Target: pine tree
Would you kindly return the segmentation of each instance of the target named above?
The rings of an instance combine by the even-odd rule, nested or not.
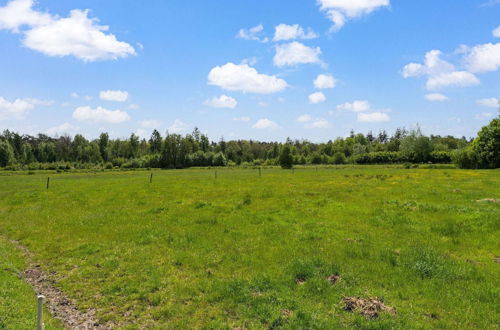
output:
[[[290,146],[287,144],[285,144],[282,149],[280,154],[279,161],[280,166],[284,169],[291,169],[293,166],[293,158],[291,153]]]

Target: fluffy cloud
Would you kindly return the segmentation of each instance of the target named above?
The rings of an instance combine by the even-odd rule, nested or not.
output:
[[[358,121],[363,122],[386,122],[390,121],[390,117],[388,114],[381,112],[374,112],[370,113],[358,113],[357,118]]]
[[[85,121],[99,123],[109,123],[116,124],[128,121],[130,120],[130,116],[125,112],[118,110],[109,110],[99,106],[99,107],[93,109],[87,106],[76,108],[73,114],[73,118],[79,121]]]
[[[66,122],[58,126],[52,127],[47,130],[47,135],[52,136],[61,136],[67,134],[73,134],[79,131],[81,129],[77,126],[75,126],[70,124]]]
[[[361,122],[386,122],[390,120],[390,116],[386,113],[391,111],[390,109],[380,110],[372,110],[369,102],[364,100],[356,100],[351,103],[347,103],[341,104],[337,106],[337,110],[349,111],[357,113],[357,120]]]
[[[322,11],[326,12],[328,18],[333,22],[332,31],[337,31],[343,27],[348,19],[360,18],[361,16],[369,14],[377,9],[384,7],[388,7],[390,4],[390,0],[318,0],[318,2]]]
[[[345,103],[337,106],[337,110],[343,110],[355,112],[364,112],[370,110],[371,107],[369,102],[364,100],[357,100],[350,103]]]
[[[106,60],[122,58],[136,54],[135,50],[130,44],[120,41],[112,34],[107,33],[109,26],[99,25],[98,18],[88,18],[89,10],[71,10],[68,17],[61,17],[38,11],[32,9],[34,4],[33,0],[12,0],[4,7],[0,7],[0,29],[5,29],[15,32],[20,32],[24,33],[23,45],[49,56],[72,56],[87,62],[101,60]]]
[[[237,100],[229,96],[225,95],[222,95],[218,97],[215,97],[204,102],[205,105],[216,108],[230,108],[232,109],[236,107],[238,102],[237,101]]]
[[[148,130],[141,128],[139,128],[133,133],[141,139],[146,139],[150,136],[150,132]]]
[[[261,36],[263,32],[264,28],[262,24],[261,24],[248,29],[240,29],[237,35],[238,38],[246,40],[250,40],[257,41],[265,43],[269,41],[269,39],[265,37],[261,37]]]
[[[321,74],[317,76],[317,77],[314,81],[314,86],[319,89],[335,88],[337,82],[335,78],[331,75]]]
[[[237,65],[233,63],[224,64],[226,65],[214,67],[210,72],[208,76],[208,84],[218,86],[226,90],[262,94],[268,94],[282,91],[288,87],[286,81],[277,77],[258,73],[257,70],[246,64]]]
[[[272,121],[266,118],[264,119],[259,119],[252,127],[256,129],[267,129],[271,130],[279,128],[279,125]]]
[[[279,67],[290,66],[294,66],[300,64],[317,63],[321,63],[321,60],[319,58],[321,51],[319,47],[314,48],[306,46],[299,42],[293,42],[281,45],[277,45],[275,48],[276,52],[273,60],[275,65]]]
[[[116,90],[108,90],[106,91],[101,91],[99,97],[100,95],[100,99],[108,101],[124,102],[127,101],[127,100],[129,96],[128,92],[124,91]]]
[[[426,53],[424,64],[414,63],[410,63],[403,68],[402,74],[404,78],[427,76],[426,88],[429,90],[437,90],[446,87],[466,87],[480,84],[479,79],[472,73],[465,71],[457,71],[454,65],[441,59],[442,52],[438,50],[433,50]]]
[[[477,99],[476,103],[482,106],[494,108],[498,108],[500,100],[496,98],[486,98],[478,100]]]
[[[312,118],[309,114],[305,114],[300,116],[296,119],[297,122],[304,123],[310,122],[312,119]]]
[[[7,3],[5,7],[0,7],[0,29],[5,29],[14,32],[20,32],[19,29],[22,26],[39,26],[52,23],[53,18],[50,14],[39,12],[32,10],[33,0],[15,0]]]
[[[440,102],[447,101],[448,99],[448,97],[442,94],[436,93],[433,93],[425,95],[425,99],[428,101],[433,102]]]
[[[465,71],[453,71],[455,72],[445,73],[435,76],[429,78],[426,84],[426,88],[429,90],[437,90],[441,89],[445,87],[465,87],[472,86],[480,84],[479,79],[473,74],[469,72]]]
[[[478,45],[473,47],[466,50],[465,60],[467,68],[470,72],[478,73],[485,72],[490,72],[498,70],[500,67],[500,43],[493,44],[488,42],[487,44]]]
[[[442,52],[438,50],[432,50],[427,52],[425,56],[424,64],[415,63],[411,63],[405,66],[403,70],[402,74],[404,78],[424,76],[435,76],[443,73],[447,73],[455,70],[455,67],[450,63],[441,59]]]
[[[158,120],[153,119],[149,119],[147,120],[143,120],[139,122],[139,125],[144,128],[156,129],[160,127],[162,124],[162,122]]]
[[[500,26],[498,27],[492,31],[492,35],[495,37],[500,38]]]
[[[168,127],[168,132],[171,133],[178,134],[187,131],[188,127],[188,125],[180,120],[178,119],[176,119],[173,124]]]
[[[275,27],[275,32],[274,36],[273,41],[284,41],[296,39],[313,39],[319,37],[316,33],[309,28],[307,32],[298,24],[290,25],[284,24],[280,24]]]
[[[326,96],[321,92],[315,92],[317,93],[310,94],[308,98],[309,98],[309,103],[314,104],[316,104],[321,103],[326,101]]]
[[[34,109],[36,105],[41,105],[48,106],[54,103],[51,101],[46,101],[35,99],[28,98],[22,99],[17,99],[11,102],[7,100],[0,96],[0,120],[15,119],[19,120],[24,119],[29,111]]]
[[[305,127],[305,128],[310,129],[322,129],[329,128],[330,126],[329,122],[327,120],[320,118],[318,118],[313,121],[306,124]]]

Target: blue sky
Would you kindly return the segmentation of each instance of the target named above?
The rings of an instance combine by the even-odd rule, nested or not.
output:
[[[9,129],[29,134],[41,132],[53,135],[80,133],[90,138],[105,130],[115,137],[125,137],[134,132],[147,138],[154,127],[162,132],[189,133],[196,125],[212,139],[238,139],[283,140],[287,137],[323,141],[347,135],[351,129],[360,132],[387,130],[391,132],[397,127],[413,127],[418,123],[426,134],[472,136],[498,112],[495,105],[500,95],[500,1],[476,0],[352,0],[250,1],[216,0],[212,1],[150,0],[143,2],[131,0],[79,0],[67,1],[45,0],[0,0],[0,129]]]

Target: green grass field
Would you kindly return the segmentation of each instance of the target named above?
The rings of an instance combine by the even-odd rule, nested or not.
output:
[[[34,326],[35,304],[34,292],[14,273],[23,269],[23,260],[9,240],[18,240],[33,253],[35,259],[67,295],[76,301],[80,309],[96,308],[99,323],[126,328],[153,328],[260,329],[277,328],[310,329],[359,328],[368,329],[409,328],[484,329],[499,328],[499,264],[494,260],[499,254],[500,203],[476,201],[487,198],[500,198],[500,171],[474,171],[447,169],[405,169],[381,167],[362,167],[301,168],[293,172],[279,169],[263,169],[261,178],[255,169],[218,169],[216,179],[213,169],[155,171],[152,185],[147,171],[51,174],[50,189],[45,189],[47,173],[24,175],[5,172],[0,180],[0,329],[27,329]],[[357,313],[345,311],[342,298],[350,296],[382,298],[385,304],[396,309],[396,314],[382,312],[377,319],[368,319]],[[333,285],[325,278],[339,274],[342,280]]]

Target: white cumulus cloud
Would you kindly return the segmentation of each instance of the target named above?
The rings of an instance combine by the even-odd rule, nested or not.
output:
[[[210,72],[208,76],[208,84],[218,86],[225,90],[247,92],[247,93],[268,94],[283,91],[288,86],[286,81],[278,77],[259,73],[253,68],[246,64],[241,64],[237,65],[233,63],[228,63],[222,66],[215,66]]]
[[[379,112],[374,112],[370,113],[358,113],[357,118],[358,121],[363,122],[386,122],[390,121],[390,117],[387,113]]]
[[[85,121],[99,123],[109,123],[116,124],[128,121],[130,120],[130,116],[125,112],[118,110],[109,110],[102,107],[98,107],[94,109],[88,106],[77,107],[73,113],[73,118],[79,121]]]
[[[314,104],[316,104],[321,103],[326,101],[326,96],[321,92],[317,92],[309,95],[309,103]]]
[[[252,27],[248,29],[240,29],[237,35],[238,38],[246,40],[250,40],[257,41],[265,43],[269,41],[270,40],[266,37],[262,36],[264,28],[262,24],[259,24],[259,25]]]
[[[305,128],[310,129],[322,129],[329,128],[330,126],[329,122],[326,120],[322,118],[318,118],[313,121],[306,124],[305,127]]]
[[[37,105],[48,106],[54,103],[51,101],[45,101],[31,98],[17,99],[13,101],[9,101],[1,96],[0,99],[0,120],[15,119],[19,120],[24,119],[29,111],[34,109]]]
[[[80,128],[71,124],[66,122],[60,125],[53,127],[50,128],[46,131],[47,135],[52,136],[61,136],[67,134],[74,134],[80,130]]]
[[[108,90],[104,91],[101,91],[99,95],[101,100],[120,102],[126,102],[129,96],[128,92],[124,91],[116,90]]]
[[[5,6],[0,8],[0,29],[5,29],[16,33],[21,31],[24,35],[22,42],[26,47],[40,52],[46,55],[59,57],[66,56],[72,56],[87,62],[101,60],[109,60],[121,58],[136,54],[135,50],[130,44],[117,40],[116,36],[108,32],[109,26],[99,25],[98,18],[88,18],[89,10],[71,10],[68,17],[61,17],[32,9],[34,0],[12,0]]]
[[[331,75],[323,74],[319,74],[315,80],[314,81],[314,86],[318,89],[324,89],[333,88],[335,87],[337,82],[335,78]]]
[[[312,119],[311,115],[307,114],[306,114],[299,116],[296,120],[297,122],[304,123],[310,122]]]
[[[147,139],[150,135],[150,134],[149,130],[143,129],[144,128],[139,128],[133,133],[141,139]]]
[[[473,73],[466,71],[458,71],[453,64],[441,59],[442,52],[438,50],[433,50],[426,53],[424,64],[414,63],[408,63],[403,69],[402,74],[404,78],[427,76],[426,88],[429,90],[438,90],[447,87],[466,87],[480,84],[479,80]]]
[[[232,109],[236,107],[238,103],[237,100],[232,97],[225,95],[221,95],[221,96],[210,99],[205,101],[204,104],[211,107],[216,108],[228,108]]]
[[[500,26],[498,27],[492,31],[492,35],[497,38],[500,38]]]
[[[15,0],[7,3],[5,7],[0,7],[0,29],[10,30],[17,33],[20,32],[20,27],[25,26],[37,26],[49,24],[54,20],[50,14],[32,10],[33,0]]]
[[[480,83],[479,79],[473,74],[469,72],[465,71],[455,71],[453,72],[445,73],[435,76],[429,78],[426,84],[426,88],[429,90],[437,90],[441,89],[445,87],[466,87],[470,86],[479,85]]]
[[[500,99],[494,98],[483,98],[485,99],[480,99],[476,101],[476,103],[482,106],[494,108],[498,108],[499,106]]]
[[[295,41],[293,42],[281,45],[277,45],[275,48],[275,55],[273,59],[274,64],[279,67],[290,66],[295,66],[299,64],[320,63],[322,61],[318,58],[321,54],[321,49],[318,47],[315,48],[306,46],[299,42]]]
[[[279,125],[276,123],[266,118],[262,119],[259,119],[252,127],[256,129],[267,129],[271,130],[279,128]]]
[[[488,43],[475,46],[471,48],[466,49],[465,61],[467,68],[470,72],[478,73],[485,72],[490,72],[497,71],[500,67],[500,43],[492,44],[493,43]]]
[[[310,28],[306,31],[298,24],[290,25],[284,24],[280,24],[275,27],[275,32],[274,36],[273,41],[285,41],[297,39],[313,39],[319,36]]]
[[[448,100],[448,97],[445,95],[438,93],[429,93],[431,94],[426,94],[425,97],[426,100],[432,102],[443,102]]]
[[[160,127],[162,124],[162,122],[158,120],[154,119],[149,119],[145,120],[139,121],[139,125],[144,128],[156,129]]]
[[[343,110],[355,112],[364,112],[370,110],[371,106],[369,102],[365,100],[356,100],[351,103],[348,102],[337,106],[337,110]]]
[[[334,25],[332,27],[332,31],[337,31],[343,27],[348,19],[355,19],[371,13],[377,9],[390,6],[390,0],[318,0],[321,10],[325,12]]]
[[[188,125],[180,120],[178,119],[176,119],[173,124],[168,127],[168,132],[170,133],[179,134],[184,132],[187,131],[188,127]]]

